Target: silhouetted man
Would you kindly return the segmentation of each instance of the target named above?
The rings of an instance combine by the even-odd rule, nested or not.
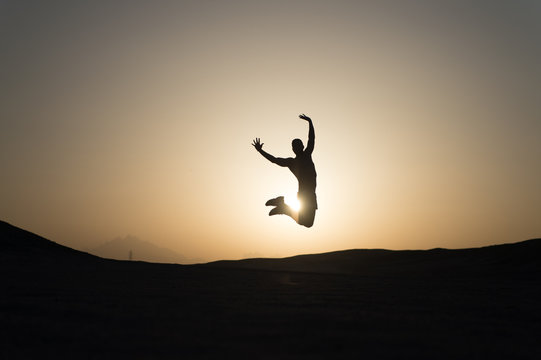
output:
[[[303,143],[299,138],[292,141],[292,149],[296,156],[295,158],[277,158],[262,150],[263,143],[260,142],[260,138],[256,138],[252,144],[258,152],[271,162],[283,167],[288,167],[291,172],[295,175],[298,181],[298,192],[297,196],[300,203],[300,209],[298,212],[294,210],[284,202],[284,197],[282,196],[267,201],[265,205],[275,207],[269,212],[269,216],[280,214],[284,214],[290,216],[299,224],[310,228],[313,224],[317,207],[317,200],[315,191],[316,187],[316,170],[311,155],[314,149],[315,137],[314,127],[310,118],[303,114],[298,116],[309,123],[308,143],[305,149]]]

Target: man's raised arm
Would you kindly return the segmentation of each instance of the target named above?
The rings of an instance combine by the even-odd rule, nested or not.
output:
[[[315,143],[315,132],[314,127],[312,121],[309,117],[304,114],[302,114],[298,117],[309,122],[309,126],[308,142],[305,151],[306,152],[310,154],[313,152]]]
[[[256,138],[253,142],[252,144],[259,153],[264,157],[271,162],[283,167],[288,166],[288,159],[282,158],[277,158],[263,150],[262,147],[264,143],[260,143],[260,138]]]

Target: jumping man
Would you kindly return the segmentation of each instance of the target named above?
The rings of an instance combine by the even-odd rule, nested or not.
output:
[[[318,208],[316,195],[315,191],[316,187],[316,170],[311,156],[314,149],[315,137],[314,127],[311,119],[302,113],[299,118],[307,121],[309,125],[308,143],[305,149],[302,140],[296,138],[292,142],[292,149],[295,154],[295,158],[277,158],[266,152],[262,148],[264,144],[260,142],[260,138],[256,138],[252,144],[259,153],[271,162],[283,167],[288,167],[291,172],[295,175],[298,181],[298,191],[297,196],[301,206],[298,212],[294,210],[284,202],[284,197],[281,196],[267,201],[265,205],[275,207],[269,212],[269,216],[280,214],[284,214],[289,216],[295,220],[298,224],[308,227],[312,226],[314,221],[316,209]]]

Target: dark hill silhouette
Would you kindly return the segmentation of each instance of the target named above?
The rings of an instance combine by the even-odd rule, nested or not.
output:
[[[16,227],[4,221],[0,221],[0,254],[6,262],[8,258],[19,261],[31,262],[32,261],[55,261],[78,260],[88,260],[96,257],[87,253],[72,249],[68,247],[61,245],[30,232]]]
[[[250,259],[238,261],[223,261],[199,265],[177,265],[103,259],[65,247],[0,221],[0,320],[0,358],[157,358],[164,359],[191,358],[278,358],[282,359],[377,358],[456,359],[460,358],[521,359],[540,359],[541,293],[539,263],[541,239],[475,249],[414,251],[352,250],[279,259]]]
[[[373,275],[408,274],[422,272],[429,268],[433,274],[436,269],[439,275],[443,273],[457,274],[486,273],[522,272],[527,273],[541,270],[541,239],[534,239],[516,243],[496,245],[478,248],[452,250],[439,248],[428,250],[406,250],[396,251],[380,249],[364,250],[348,250],[319,254],[301,255],[285,258],[273,259],[263,258],[236,260],[237,261],[224,260],[206,264],[210,266],[229,268],[327,273],[344,274]]]
[[[397,251],[381,249],[356,249],[317,254],[300,255],[284,258],[257,258],[238,260],[223,260],[201,265],[203,266],[223,268],[297,272],[307,272],[341,274],[376,274],[380,275],[392,273],[416,272],[427,267],[461,274],[474,270],[484,272],[526,272],[539,271],[541,267],[541,239],[532,239],[520,242],[476,248],[451,250],[439,248],[428,250],[403,250]],[[101,260],[99,257],[61,245],[37,235],[4,222],[0,220],[0,242],[4,255],[36,261],[48,259],[63,260],[74,259]]]

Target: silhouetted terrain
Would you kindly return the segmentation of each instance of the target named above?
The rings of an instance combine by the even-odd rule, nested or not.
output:
[[[150,262],[171,263],[176,263],[180,264],[190,262],[186,257],[169,249],[157,246],[149,242],[141,240],[137,237],[129,235],[123,238],[118,237],[110,241],[106,242],[95,248],[87,250],[90,253],[105,258],[121,260],[129,260],[131,255],[133,260],[137,260]]]
[[[2,276],[0,299],[0,358],[261,358],[265,359],[328,358],[361,358],[500,359],[519,358],[538,359],[541,355],[539,340],[541,333],[541,239],[475,249],[414,251],[354,250],[279,259],[254,259],[216,262],[202,265],[174,265],[108,260],[70,249],[0,221],[0,269]]]

